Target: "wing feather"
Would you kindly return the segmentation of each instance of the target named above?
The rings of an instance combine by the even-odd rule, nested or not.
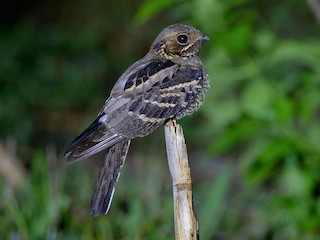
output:
[[[116,134],[110,132],[106,127],[104,123],[100,121],[103,116],[99,116],[94,122],[75,139],[69,146],[66,150],[64,155],[67,159],[68,163],[71,163],[82,160],[91,156],[105,149],[109,148],[120,141],[122,137]]]

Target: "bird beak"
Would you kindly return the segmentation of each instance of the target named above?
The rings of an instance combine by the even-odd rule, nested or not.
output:
[[[201,38],[202,41],[209,41],[210,40],[209,37],[203,34]]]

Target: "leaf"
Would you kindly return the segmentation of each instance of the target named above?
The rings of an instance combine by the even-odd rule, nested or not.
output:
[[[273,116],[274,114],[272,110],[271,111],[271,106],[272,100],[276,97],[276,93],[269,83],[268,84],[266,80],[262,80],[261,79],[257,80],[251,82],[243,92],[242,103],[243,108],[245,112],[252,116],[264,119],[269,119],[275,117]]]
[[[301,197],[306,196],[312,191],[311,186],[312,188],[312,182],[315,181],[311,178],[310,173],[309,173],[305,171],[300,167],[298,163],[298,159],[293,155],[291,155],[285,160],[285,164],[283,172],[280,179],[280,183],[282,187],[282,191],[287,194],[292,196]]]
[[[134,17],[134,21],[140,24],[147,22],[148,20],[157,14],[161,11],[171,6],[176,1],[172,0],[151,0],[144,2],[138,10],[135,16]]]
[[[270,63],[274,65],[278,65],[283,63],[286,62],[298,61],[304,64],[304,65],[308,65],[316,67],[320,67],[320,46],[319,42],[312,41],[306,42],[291,41],[293,40],[289,41],[284,41],[277,46],[279,47],[275,48],[275,50],[271,55],[271,59]]]
[[[222,218],[224,209],[225,209],[226,205],[224,200],[228,189],[230,184],[232,173],[231,169],[229,168],[224,169],[215,180],[213,184],[208,185],[208,187],[211,186],[211,188],[208,188],[206,192],[207,192],[205,200],[203,204],[201,204],[200,215],[199,223],[201,224],[200,230],[200,234],[201,238],[206,239],[211,239],[218,227],[218,225]]]

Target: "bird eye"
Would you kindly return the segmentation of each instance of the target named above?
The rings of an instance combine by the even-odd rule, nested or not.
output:
[[[180,34],[177,36],[177,40],[179,44],[184,45],[188,42],[188,35],[186,34]]]

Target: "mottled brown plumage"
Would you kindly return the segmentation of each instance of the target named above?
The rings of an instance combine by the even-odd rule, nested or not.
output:
[[[190,26],[179,24],[175,24],[167,27],[159,34],[152,44],[149,52],[143,58],[132,65],[123,73],[115,84],[110,94],[97,118],[80,136],[75,139],[67,149],[65,155],[70,163],[87,158],[98,152],[107,149],[108,151],[105,162],[100,174],[91,204],[90,211],[93,215],[107,214],[110,206],[115,187],[129,147],[131,139],[148,135],[167,120],[173,118],[178,119],[197,110],[203,101],[205,93],[209,86],[209,78],[199,57],[199,51],[202,42],[209,39],[198,30]]]

